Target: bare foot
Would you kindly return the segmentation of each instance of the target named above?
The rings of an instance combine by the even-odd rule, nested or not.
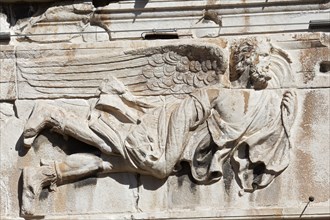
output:
[[[57,176],[55,170],[55,168],[50,166],[44,166],[36,168],[31,167],[27,167],[23,169],[23,185],[22,204],[22,208],[21,210],[23,215],[32,215],[36,212],[35,211],[36,202],[39,198],[42,188],[49,185],[53,183],[57,180]]]

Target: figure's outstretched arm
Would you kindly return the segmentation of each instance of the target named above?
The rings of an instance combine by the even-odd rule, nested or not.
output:
[[[46,104],[42,104],[38,103],[35,107],[30,117],[27,122],[23,132],[24,140],[25,147],[29,148],[32,146],[33,142],[40,132],[47,127],[58,133],[65,135],[68,135],[76,139],[92,146],[96,147],[105,153],[111,153],[112,151],[111,147],[101,138],[90,129],[88,124],[88,120],[84,118],[80,117],[75,114],[55,105]]]

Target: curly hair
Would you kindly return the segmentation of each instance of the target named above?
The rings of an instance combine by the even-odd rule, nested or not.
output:
[[[259,55],[257,52],[258,49],[256,39],[244,39],[237,43],[234,43],[231,48],[230,67],[230,82],[237,81],[240,83],[246,82],[246,88],[253,88],[257,90],[266,88],[268,84],[267,82],[272,78],[257,70],[257,65],[259,62]]]

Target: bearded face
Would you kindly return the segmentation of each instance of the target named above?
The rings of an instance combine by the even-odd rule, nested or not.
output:
[[[260,48],[256,46],[257,44],[255,40],[245,40],[233,45],[232,48],[230,68],[230,80],[234,84],[239,84],[244,86],[258,90],[266,88],[271,77],[267,74],[269,70],[270,63],[269,59],[269,55],[270,47],[262,47]]]

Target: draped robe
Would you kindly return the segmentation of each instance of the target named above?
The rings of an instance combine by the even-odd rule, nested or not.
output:
[[[139,171],[161,178],[167,177],[181,161],[189,162],[193,178],[197,181],[205,184],[219,180],[223,174],[223,164],[229,159],[232,167],[240,182],[241,187],[246,191],[250,191],[267,186],[274,178],[278,174],[288,166],[290,142],[282,122],[281,102],[283,97],[280,91],[247,91],[250,97],[248,103],[245,103],[245,109],[236,113],[234,107],[225,105],[233,105],[233,99],[242,100],[243,93],[238,91],[223,92],[219,88],[219,98],[210,104],[206,89],[201,89],[182,100],[166,104],[150,109],[139,116],[138,123],[120,118],[115,110],[108,111],[105,107],[111,104],[112,100],[119,98],[115,95],[102,94],[96,108],[97,115],[90,123],[90,128],[103,138],[107,140],[114,150]],[[126,104],[122,112],[132,112],[139,107]],[[228,98],[228,93],[234,96]]]

